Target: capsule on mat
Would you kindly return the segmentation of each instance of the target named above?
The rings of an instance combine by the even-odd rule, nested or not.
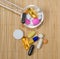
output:
[[[31,8],[28,8],[28,13],[32,16],[30,17],[37,18],[37,13],[35,12],[36,11]]]
[[[44,35],[42,34],[40,34],[38,35],[40,39],[39,40],[37,45],[37,49],[41,48],[43,43],[43,39]]]
[[[40,37],[36,36],[32,38],[34,39],[33,40],[34,42],[38,40],[39,38]]]
[[[28,50],[30,46],[29,43],[28,39],[25,37],[23,37],[22,40],[24,46],[26,50]]]
[[[35,35],[35,31],[33,31],[29,32],[30,33],[26,36],[29,38],[31,38]]]
[[[30,39],[29,42],[30,45],[34,43],[33,39]]]
[[[22,15],[22,19],[21,21],[24,25],[26,17],[26,13],[24,13]]]
[[[30,39],[29,42],[30,46],[32,44],[38,40],[40,39],[38,38],[40,37],[36,36],[34,37],[32,38],[34,39]]]
[[[43,43],[43,39],[39,39],[39,41],[37,45],[37,49],[41,48]]]
[[[32,55],[32,54],[34,50],[34,45],[31,45],[29,50],[28,53],[29,56]]]

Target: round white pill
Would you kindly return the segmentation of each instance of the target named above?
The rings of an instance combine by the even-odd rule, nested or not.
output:
[[[38,35],[39,38],[43,38],[45,36],[42,34],[43,33],[39,34]]]
[[[20,40],[23,36],[23,31],[18,29],[13,32],[13,37],[18,40],[19,38]]]

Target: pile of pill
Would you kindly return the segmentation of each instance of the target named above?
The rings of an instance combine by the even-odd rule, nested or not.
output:
[[[31,54],[32,56],[33,50],[34,52],[35,45],[33,43],[38,41],[37,45],[37,49],[40,49],[41,48],[43,44],[47,44],[48,42],[48,40],[46,39],[44,39],[44,35],[41,33],[37,35],[36,36],[36,32],[34,31],[29,32],[27,36],[28,37],[25,37],[22,30],[17,29],[17,31],[16,29],[13,33],[13,37],[16,39],[21,39],[24,47],[28,52],[29,57]]]
[[[28,26],[35,26],[39,24],[41,22],[42,18],[41,12],[40,11],[39,13],[40,9],[39,10],[32,8],[27,8],[22,15],[22,19],[21,20],[22,24],[26,24]]]

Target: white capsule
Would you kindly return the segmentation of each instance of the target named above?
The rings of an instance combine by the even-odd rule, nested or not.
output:
[[[43,39],[39,39],[39,41],[37,45],[37,49],[41,48],[42,47]]]
[[[26,17],[27,19],[31,19],[31,18],[30,14],[27,14]]]
[[[45,36],[41,33],[42,34],[38,34],[38,37],[41,39]]]

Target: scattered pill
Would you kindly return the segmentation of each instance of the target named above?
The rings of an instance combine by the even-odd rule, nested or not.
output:
[[[34,45],[31,45],[29,51],[28,50],[28,55],[31,56],[34,50]]]
[[[39,38],[38,36],[34,36],[33,39],[30,39],[29,42],[30,45],[37,41]]]
[[[43,44],[47,44],[48,42],[47,38],[46,40],[45,38],[43,41]]]
[[[39,41],[37,45],[37,49],[41,48],[42,47],[43,39],[39,39]]]
[[[26,13],[24,13],[22,15],[22,19],[21,21],[24,25],[26,17]]]
[[[32,20],[33,24],[34,25],[40,24],[38,23],[40,22],[38,18],[36,18]]]
[[[30,39],[29,42],[30,45],[34,43],[34,40]]]
[[[32,32],[29,32],[27,36],[28,38],[32,38],[35,34],[35,31],[30,31]]]
[[[37,49],[41,48],[43,43],[43,39],[44,35],[43,34],[39,34],[38,37],[40,38],[37,45]]]
[[[37,18],[37,12],[36,14],[35,10],[32,9],[34,8],[28,8],[28,11],[31,16],[31,17],[36,18]]]
[[[34,39],[33,40],[34,42],[38,40],[39,38],[40,37],[36,36],[32,38]]]
[[[30,20],[26,19],[25,22],[28,26],[30,24]]]
[[[13,37],[18,40],[19,38],[20,40],[23,36],[23,31],[19,29],[15,30],[13,33]]]
[[[25,49],[28,50],[30,46],[29,43],[28,38],[24,37],[22,39],[23,44]]]

